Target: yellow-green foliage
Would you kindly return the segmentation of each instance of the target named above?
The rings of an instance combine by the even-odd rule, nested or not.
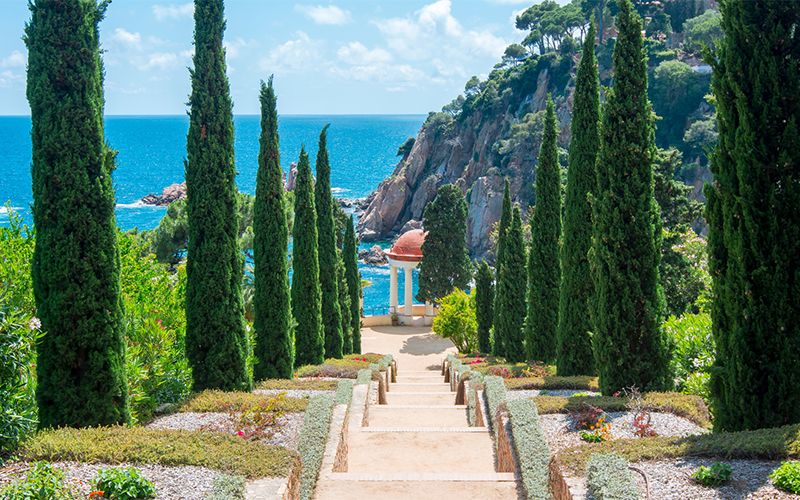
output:
[[[111,464],[129,463],[138,464],[157,464],[171,466],[188,465],[201,466],[252,479],[263,477],[287,477],[299,462],[297,453],[282,447],[265,445],[245,440],[237,436],[208,432],[159,430],[137,427],[113,426],[81,429],[65,428],[41,432],[23,444],[19,450],[20,457],[25,460],[69,461]]]
[[[366,354],[350,354],[341,359],[329,358],[323,364],[302,366],[294,371],[296,376],[301,378],[316,377],[326,377],[356,379],[359,369],[369,368],[370,364],[377,363],[383,358],[383,355],[374,353],[368,353]]]
[[[459,352],[464,353],[474,352],[478,350],[476,307],[474,294],[468,295],[461,289],[456,289],[441,299],[439,311],[433,322],[433,330],[438,336],[452,340]]]
[[[549,389],[553,390],[564,389],[589,390],[594,391],[599,390],[597,377],[585,376],[570,376],[566,377],[554,376],[546,376],[542,377],[514,378],[505,379],[506,387],[510,390]]]
[[[272,396],[257,393],[239,392],[229,392],[209,390],[197,394],[181,406],[179,412],[215,412],[242,411],[255,405],[268,401]],[[288,413],[304,412],[308,404],[307,398],[285,398],[282,411]]]
[[[294,379],[267,379],[256,384],[256,389],[267,390],[310,390],[333,391],[337,389],[337,381],[333,380]]]

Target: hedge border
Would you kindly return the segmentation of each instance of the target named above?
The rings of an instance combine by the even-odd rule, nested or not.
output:
[[[353,389],[354,385],[355,385],[353,380],[340,380],[337,385],[335,396],[335,404],[345,404],[349,405],[352,399]]]
[[[494,429],[497,412],[501,405],[507,402],[507,392],[502,378],[498,376],[486,376],[484,379],[484,396],[488,411],[488,424],[490,429]]]
[[[319,394],[310,398],[303,425],[299,438],[298,449],[300,455],[302,468],[300,479],[300,491],[299,495],[302,500],[310,500],[313,496],[319,475],[328,438],[330,424],[335,403],[335,396],[331,394]]]
[[[549,447],[540,423],[540,419],[535,405],[531,400],[525,399],[508,400],[506,404],[511,426],[511,443],[515,452],[523,486],[529,499],[539,499],[552,498],[549,485],[550,472],[549,467],[551,458]]]
[[[592,455],[587,464],[587,489],[595,500],[639,500],[639,492],[636,481],[627,461],[621,456],[614,454],[603,454],[599,453]]]

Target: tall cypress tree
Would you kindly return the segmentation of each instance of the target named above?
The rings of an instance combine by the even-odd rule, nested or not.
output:
[[[559,375],[566,376],[594,373],[594,364],[590,333],[592,328],[589,316],[593,291],[588,254],[591,246],[592,216],[588,197],[594,188],[595,180],[595,166],[599,143],[599,84],[597,63],[594,51],[595,30],[592,22],[587,34],[577,73],[572,118],[572,138],[569,149],[569,160],[565,198],[564,223],[560,256],[562,276],[559,305],[559,320],[557,334],[557,369]]]
[[[193,375],[193,389],[249,390],[252,384],[247,368],[247,342],[245,334],[241,286],[243,271],[243,256],[238,244],[239,213],[235,179],[233,119],[223,44],[223,34],[225,27],[223,0],[195,0],[195,45],[194,68],[191,72],[190,120],[187,141],[186,181],[187,185],[188,245],[186,301],[186,348]]]
[[[288,230],[282,168],[280,163],[277,106],[272,76],[267,84],[261,83],[260,101],[261,105],[261,131],[253,222],[253,238],[255,294],[253,302],[254,314],[254,327],[256,339],[254,375],[256,379],[279,378],[292,378],[294,358],[294,341],[291,329],[291,318],[287,252],[288,248]]]
[[[500,355],[510,362],[520,362],[526,359],[526,350],[524,344],[524,325],[526,304],[524,299],[526,291],[525,267],[526,255],[524,238],[519,207],[515,206],[513,212],[510,225],[505,236],[503,254],[503,261],[498,272],[495,308],[495,336],[502,339],[503,351]]]
[[[325,355],[330,358],[343,358],[343,334],[341,324],[341,314],[338,297],[336,239],[333,205],[330,181],[330,168],[327,149],[327,134],[328,124],[320,133],[316,165],[315,201],[317,217],[318,240],[319,276],[322,298],[322,312],[323,332],[325,343]]]
[[[561,275],[559,257],[559,242],[561,234],[561,170],[558,157],[557,139],[558,127],[552,98],[548,97],[543,138],[537,163],[536,184],[536,203],[530,224],[532,236],[528,264],[527,314],[525,326],[527,356],[529,360],[554,361],[556,353],[556,334],[558,322],[558,306]]]
[[[361,324],[361,278],[358,270],[357,251],[357,245],[352,214],[346,227],[343,245],[343,257],[350,300],[351,313],[350,311],[352,343],[352,353],[361,354],[361,338],[360,334]]]
[[[107,2],[38,0],[30,3],[31,19],[24,30],[28,51],[28,74],[27,95],[31,110],[33,213],[37,234],[32,266],[32,276],[37,313],[47,334],[37,345],[37,397],[40,427],[109,425],[130,421],[125,365],[124,332],[120,294],[120,263],[116,242],[115,201],[111,175],[117,154],[105,144],[103,121],[103,69],[99,46],[98,25],[104,16]]]
[[[482,261],[478,266],[475,281],[476,321],[477,319],[478,341],[479,349],[481,353],[487,354],[492,352],[491,331],[494,313],[493,311],[494,307],[495,290],[492,271],[486,261]]]
[[[507,234],[512,220],[512,206],[510,196],[510,192],[508,179],[505,179],[501,216],[498,227],[497,246],[495,262],[496,283],[494,307],[493,312],[493,325],[492,354],[496,356],[505,356],[505,340],[502,336],[502,331],[498,330],[498,325],[500,322],[500,315],[499,286],[504,259]]]
[[[343,258],[343,253],[337,250],[337,285],[339,306],[341,313],[341,324],[343,340],[343,354],[353,354],[353,340],[352,331],[351,308],[349,288],[347,282],[346,270]]]
[[[293,231],[291,302],[296,305],[292,310],[296,322],[295,331],[295,366],[323,363],[325,354],[325,349],[322,325],[320,275],[319,271],[317,221],[312,173],[308,156],[303,146],[299,158],[295,188],[295,217]]]
[[[797,357],[800,352],[800,299],[800,214],[800,135],[798,129],[800,118],[800,39],[797,32],[800,20],[797,2],[728,0],[720,3],[724,35],[714,66],[712,86],[716,97],[719,141],[711,161],[714,183],[706,185],[710,264],[714,290],[712,317],[717,351],[711,386],[716,428],[731,431],[779,426],[800,422],[800,364]]]
[[[617,20],[619,34],[613,55],[614,85],[608,94],[602,119],[600,148],[596,169],[596,189],[593,196],[593,220],[594,226],[592,256],[595,284],[593,348],[602,392],[608,394],[634,385],[644,391],[661,390],[668,385],[668,365],[666,344],[659,329],[663,298],[659,284],[660,235],[661,231],[659,209],[654,197],[653,170],[654,140],[651,106],[647,97],[647,70],[641,35],[642,23],[629,0],[621,0]]]

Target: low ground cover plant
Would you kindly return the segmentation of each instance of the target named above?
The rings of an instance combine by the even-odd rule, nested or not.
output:
[[[611,438],[611,423],[606,421],[606,416],[602,415],[597,419],[596,423],[590,425],[587,430],[583,430],[579,433],[581,440],[592,443],[599,443],[609,441]]]
[[[224,474],[219,476],[214,480],[211,493],[206,498],[206,500],[243,500],[245,497],[246,481],[244,477]]]
[[[330,358],[325,360],[324,364],[316,365],[307,365],[299,367],[295,371],[295,376],[299,378],[339,378],[356,379],[359,369],[368,368],[370,364],[378,363],[384,356],[380,354],[372,353],[364,354],[350,354],[341,359]]]
[[[770,478],[775,486],[783,490],[796,494],[800,494],[800,461],[788,461],[784,462],[770,474]]]
[[[72,500],[76,498],[75,492],[65,483],[65,473],[59,469],[46,462],[36,462],[23,479],[19,479],[8,484],[0,489],[0,498],[4,499],[41,500]]]
[[[588,462],[587,471],[587,488],[595,500],[637,500],[639,496],[635,479],[626,462],[621,456],[610,454],[594,454]]]
[[[556,390],[567,390],[571,389],[587,391],[599,391],[599,386],[597,377],[589,376],[544,376],[540,377],[530,377],[510,378],[506,379],[506,385],[509,390],[531,390],[535,389]]]
[[[238,436],[253,441],[271,438],[275,434],[277,425],[280,419],[285,415],[287,406],[285,393],[279,393],[278,395],[251,405],[246,405],[238,409],[242,411],[230,410],[231,416],[235,424],[235,430]]]
[[[691,474],[693,481],[704,486],[711,487],[715,487],[724,484],[730,480],[732,473],[732,469],[729,464],[721,462],[716,462],[709,466],[701,466]]]
[[[302,469],[300,479],[300,499],[305,500],[312,498],[321,466],[328,436],[328,432],[335,402],[334,394],[322,394],[311,397],[299,440],[298,447],[302,462]]]
[[[143,476],[139,470],[133,467],[125,467],[123,468],[108,468],[98,470],[97,474],[93,482],[94,490],[101,493],[100,497],[116,500],[135,500],[153,498],[156,492],[155,487],[152,482]]]
[[[285,413],[304,412],[308,404],[308,398],[296,398],[286,397],[284,392],[276,401],[277,396],[270,396],[256,393],[242,392],[232,392],[209,390],[197,394],[180,407],[179,412],[245,412],[254,407],[263,407],[269,404]]]
[[[319,380],[304,378],[302,379],[269,379],[258,382],[255,388],[262,390],[307,390],[332,391],[337,388],[337,380]]]

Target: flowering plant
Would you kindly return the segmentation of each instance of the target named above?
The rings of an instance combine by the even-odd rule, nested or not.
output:
[[[580,432],[581,439],[588,442],[598,443],[607,441],[611,439],[611,423],[606,421],[605,414],[598,419],[596,423],[590,426],[588,431],[585,430]]]

